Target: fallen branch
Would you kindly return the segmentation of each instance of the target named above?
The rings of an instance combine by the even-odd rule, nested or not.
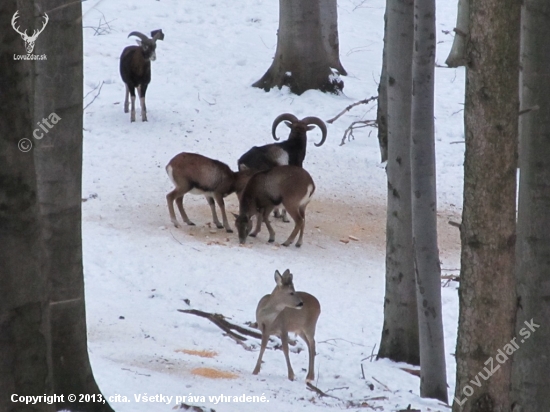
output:
[[[376,120],[363,120],[361,121],[355,121],[351,123],[349,127],[345,130],[340,146],[344,145],[345,143],[346,137],[350,142],[352,138],[355,139],[353,132],[356,128],[357,129],[368,127],[372,127],[377,128],[378,126]]]
[[[353,408],[369,408],[376,411],[382,411],[385,409],[381,406],[376,406],[376,407],[369,404],[368,405],[367,399],[366,400],[356,401],[351,400],[346,402],[346,406],[348,409]],[[386,400],[389,398],[385,397],[379,397],[379,399],[374,398],[371,399],[373,400]]]
[[[149,377],[152,375],[140,373],[130,369],[126,368],[121,368],[121,370],[130,371],[128,372],[133,372],[134,374],[144,376]]]
[[[414,376],[420,377],[421,371],[417,369],[403,368],[399,368],[402,370]]]
[[[336,341],[340,340],[351,344],[357,346],[362,346],[364,347],[365,345],[358,343],[353,342],[343,338],[331,338],[323,341],[319,341],[318,344],[321,343],[327,343],[331,341]]]
[[[372,377],[373,381],[374,380],[385,388],[385,390],[393,393],[393,392],[390,388],[380,381],[373,376]]]
[[[452,281],[459,282],[460,280],[460,276],[458,275],[442,275],[440,279],[445,280],[444,285],[443,283],[442,287],[447,287],[450,283]]]
[[[216,412],[214,409],[205,407],[201,407],[194,405],[190,405],[183,403],[182,402],[179,406],[178,405],[173,408],[175,410],[177,406],[180,410],[186,410],[194,412]]]
[[[377,356],[374,352],[376,345],[376,344],[372,347],[371,355],[365,358],[361,359],[361,363],[362,362],[366,360],[370,360],[370,362]],[[363,373],[363,377],[364,379],[364,375]]]
[[[335,391],[336,390],[340,390],[349,389],[349,387],[347,386],[343,387],[340,387],[329,389],[325,392]]]
[[[253,347],[248,345],[244,342],[231,334],[224,334],[227,336],[232,339],[238,344],[248,351],[253,351]]]
[[[461,227],[461,223],[456,222],[452,221],[449,220],[448,223],[450,225],[456,227],[460,229]]]
[[[372,96],[372,97],[362,100],[352,104],[347,107],[335,117],[329,120],[327,120],[327,123],[331,124],[340,117],[344,114],[349,111],[354,107],[361,104],[367,104],[370,102],[378,99],[378,96]]]
[[[340,401],[342,401],[342,399],[332,395],[330,395],[324,392],[315,386],[310,382],[307,382],[306,385],[308,389],[316,393],[321,397],[328,397],[336,399]]]
[[[248,339],[232,331],[233,330],[237,331],[243,335],[249,336],[257,339],[261,339],[261,333],[247,329],[241,326],[228,322],[223,315],[219,314],[215,314],[209,313],[194,309],[178,309],[179,312],[191,314],[208,319],[225,332],[233,337],[245,341]]]

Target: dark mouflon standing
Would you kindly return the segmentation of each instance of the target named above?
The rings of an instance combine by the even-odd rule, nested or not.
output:
[[[255,146],[240,157],[238,161],[238,166],[239,170],[244,170],[251,169],[259,171],[268,170],[276,166],[291,165],[302,167],[306,155],[307,141],[307,132],[318,126],[323,134],[320,142],[315,144],[315,146],[321,146],[325,141],[327,134],[327,129],[325,123],[317,117],[311,116],[306,117],[300,120],[292,114],[288,113],[284,113],[276,117],[272,125],[272,135],[275,140],[280,140],[276,135],[276,130],[279,124],[284,121],[286,126],[290,128],[290,132],[287,140],[262,146]],[[279,218],[279,207],[274,208],[274,216]],[[285,222],[289,221],[283,209],[282,217]]]
[[[140,99],[142,121],[147,121],[147,117],[145,101],[146,91],[151,80],[151,61],[156,60],[156,41],[165,39],[161,29],[151,32],[152,38],[148,38],[146,35],[136,31],[131,32],[127,37],[134,36],[139,37],[138,46],[129,46],[123,49],[120,59],[120,72],[122,79],[126,86],[126,90],[124,108],[124,112],[128,114],[129,104],[129,97],[131,94],[131,122],[135,122],[135,89],[137,88]]]
[[[284,121],[286,126],[291,129],[287,140],[282,142],[270,144],[258,147],[256,145],[240,157],[238,161],[238,166],[239,170],[252,169],[260,171],[270,169],[276,166],[291,165],[302,167],[306,153],[307,139],[307,132],[318,126],[322,132],[322,137],[320,143],[315,143],[315,146],[321,146],[325,141],[327,134],[327,129],[325,123],[317,117],[309,116],[300,120],[290,113],[285,113],[278,116],[274,121],[272,127],[272,135],[275,140],[280,140],[276,135],[277,126]]]

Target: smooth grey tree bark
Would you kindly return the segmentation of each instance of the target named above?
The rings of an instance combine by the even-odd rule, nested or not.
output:
[[[437,210],[434,117],[434,75],[436,44],[435,21],[435,0],[415,0],[414,13],[414,46],[412,70],[412,82],[411,149],[412,225],[413,247],[414,252],[419,333],[421,376],[420,393],[422,397],[438,399],[446,403],[448,401],[441,298],[441,277],[437,233]]]
[[[502,363],[496,372],[490,367],[491,357],[495,361],[500,349],[514,337],[516,306],[515,278],[516,208],[516,184],[519,100],[518,96],[520,5],[518,0],[470,0],[470,38],[466,47],[467,64],[466,74],[464,196],[461,236],[462,245],[459,296],[459,322],[456,353],[457,373],[453,412],[510,411],[511,361]],[[480,382],[479,387],[471,381]]]
[[[301,94],[307,90],[314,89],[336,93],[343,89],[343,82],[340,77],[334,74],[332,68],[338,70],[339,74],[346,74],[339,60],[339,48],[337,24],[336,0],[310,0],[306,1],[286,0],[279,0],[279,21],[278,38],[275,56],[271,65],[263,77],[252,85],[268,91],[274,87],[288,86],[293,94]]]
[[[384,42],[380,80],[378,87],[377,112],[378,138],[381,155],[381,162],[384,162],[388,160],[388,132],[387,128],[388,106],[387,85],[388,81],[387,76],[387,55],[385,46],[387,42],[387,13],[384,14]]]
[[[53,393],[51,368],[47,279],[42,271],[43,255],[43,243],[40,235],[41,227],[38,205],[35,167],[32,153],[20,151],[28,148],[34,127],[33,118],[34,61],[15,61],[12,55],[24,53],[23,41],[8,23],[0,27],[2,38],[0,46],[0,131],[0,291],[2,295],[0,299],[0,411],[55,411],[54,406],[43,403],[33,406],[12,402],[11,395],[35,396]],[[0,3],[0,21],[9,22],[18,9],[28,30],[33,31],[34,2],[21,2],[7,0]]]
[[[418,319],[416,305],[416,295],[412,239],[410,146],[412,77],[413,23],[413,0],[388,0],[386,9],[387,21],[387,41],[384,45],[387,59],[388,133],[388,160],[387,164],[388,194],[386,233],[386,284],[384,308],[384,322],[378,358],[387,358],[416,365],[420,363],[419,352]]]
[[[68,394],[101,395],[94,378],[88,358],[82,253],[81,209],[83,103],[83,55],[81,3],[70,0],[44,0],[41,4],[44,11],[48,11],[50,21],[47,29],[40,36],[36,46],[47,54],[47,59],[37,67],[36,86],[35,124],[51,117],[56,121],[41,140],[37,140],[34,154],[36,165],[40,211],[43,224],[42,237],[47,244],[44,270],[50,285],[52,353],[54,392],[59,395],[65,395],[63,401],[56,404],[57,409],[73,409],[76,405],[68,401]],[[78,411],[111,412],[110,404],[99,402],[78,403]]]
[[[337,70],[340,75],[347,75],[347,72],[342,65],[340,60],[338,26],[337,1],[329,0],[324,0],[320,5],[320,15],[322,38],[322,43],[325,47],[325,51],[328,57],[330,67]]]
[[[453,68],[467,65],[466,64],[466,44],[469,34],[469,0],[459,0],[458,4],[457,23],[454,29],[455,34],[451,50],[445,62],[447,66]]]
[[[518,302],[516,328],[518,348],[513,354],[512,375],[512,411],[550,411],[550,359],[548,349],[550,338],[550,290],[549,286],[550,262],[550,146],[550,84],[548,77],[550,58],[548,51],[548,41],[550,37],[550,4],[543,0],[526,0],[522,5],[521,44],[521,110],[528,110],[538,106],[538,110],[528,112],[520,116],[520,176],[516,259],[516,271]]]

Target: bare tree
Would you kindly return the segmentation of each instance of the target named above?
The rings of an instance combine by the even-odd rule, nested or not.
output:
[[[547,139],[550,134],[550,119],[547,114],[550,110],[550,82],[548,78],[550,59],[547,46],[550,35],[550,4],[542,0],[528,0],[523,3],[521,33],[521,107],[526,113],[520,116],[520,149],[519,164],[521,169],[519,191],[516,259],[516,271],[518,302],[516,327],[519,349],[513,353],[514,359],[512,367],[512,395],[513,411],[550,411],[550,360],[548,356],[548,343],[550,339],[550,308],[548,301],[548,276],[550,269],[550,204],[550,146]],[[540,109],[527,111],[534,108]]]
[[[420,362],[419,351],[418,320],[416,306],[416,296],[412,238],[411,193],[410,149],[412,74],[411,70],[413,43],[413,0],[388,0],[386,8],[387,24],[385,48],[387,69],[388,139],[388,160],[387,164],[388,194],[386,233],[386,287],[384,307],[384,322],[378,358],[387,358],[416,365]]]
[[[35,98],[35,117],[33,125],[55,112],[58,120],[43,139],[38,141],[33,151],[36,165],[40,211],[43,228],[42,235],[46,243],[44,272],[50,283],[52,358],[54,393],[64,395],[63,402],[57,402],[57,408],[72,409],[75,405],[67,400],[68,394],[81,394],[100,395],[88,358],[82,257],[81,206],[83,103],[83,57],[81,5],[70,0],[48,0],[41,3],[46,7],[52,24],[42,34],[37,45],[46,52],[48,58],[37,67]],[[112,412],[108,403],[86,402],[78,405],[80,411]]]
[[[32,122],[34,61],[14,61],[11,56],[23,47],[21,37],[8,25],[1,25],[2,40],[0,44],[0,70],[2,74],[0,108],[0,288],[1,294],[0,307],[0,411],[24,410],[25,405],[12,401],[11,395],[33,396],[53,393],[50,354],[51,342],[49,334],[49,309],[46,277],[42,271],[43,254],[34,162],[32,154],[19,150],[28,148],[34,127]],[[34,16],[34,2],[20,2],[9,0],[0,3],[0,20],[8,23],[17,9],[24,16]],[[33,406],[34,411],[55,411],[55,406],[41,403]],[[24,19],[28,29],[33,29],[32,19]]]
[[[346,74],[339,60],[339,48],[337,22],[336,0],[310,0],[306,1],[284,0],[279,0],[279,23],[277,47],[274,59],[270,67],[260,80],[252,85],[268,91],[274,87],[288,86],[293,93],[300,94],[309,89],[316,89],[326,92],[337,92],[343,89],[343,82],[337,74]]]
[[[381,155],[381,162],[384,162],[388,160],[388,132],[387,128],[388,106],[387,85],[388,81],[387,76],[387,55],[385,46],[387,42],[387,11],[384,16],[384,44],[382,60],[382,66],[379,85],[378,86],[378,90],[377,113],[376,122],[378,126],[378,138]]]
[[[466,66],[466,43],[468,38],[469,26],[469,4],[470,0],[459,0],[458,4],[457,23],[454,29],[455,34],[451,50],[445,62],[450,67]]]
[[[340,61],[339,44],[337,5],[337,0],[323,0],[320,4],[320,18],[322,37],[321,41],[325,48],[326,54],[327,54],[330,67],[337,70],[340,75],[347,75],[347,72],[342,65]]]
[[[516,204],[515,200],[516,186],[518,115],[519,106],[518,97],[520,2],[513,0],[470,0],[470,36],[466,48],[467,66],[466,77],[465,124],[466,147],[464,169],[464,200],[461,230],[462,253],[459,295],[460,311],[456,354],[457,370],[454,411],[503,411],[510,409],[510,382],[511,362],[504,362],[493,376],[487,364],[513,336],[515,323],[516,301],[514,269]],[[470,381],[481,382],[479,387]]]
[[[412,92],[411,142],[412,208],[412,230],[415,265],[420,347],[421,380],[420,393],[422,397],[436,398],[444,402],[448,401],[441,299],[441,273],[437,237],[437,208],[434,121],[434,77],[436,42],[435,23],[435,0],[415,0],[414,25],[414,46],[412,70],[413,87]]]

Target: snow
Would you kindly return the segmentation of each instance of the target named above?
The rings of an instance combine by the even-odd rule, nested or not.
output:
[[[102,31],[85,28],[85,94],[103,82],[101,92],[85,112],[83,203],[84,264],[90,356],[96,380],[116,411],[166,411],[176,406],[175,396],[205,396],[184,402],[225,411],[275,411],[316,410],[328,407],[360,409],[345,402],[366,403],[387,412],[412,407],[427,411],[448,411],[439,401],[419,398],[419,378],[399,369],[410,365],[370,359],[378,349],[383,321],[386,176],[380,158],[375,129],[359,129],[354,139],[340,146],[344,131],[353,120],[375,119],[376,105],[358,106],[329,126],[327,141],[319,149],[312,144],[320,139],[319,128],[308,133],[308,150],[304,165],[315,181],[317,189],[308,208],[303,247],[268,244],[265,225],[256,239],[248,238],[246,246],[239,246],[236,234],[215,229],[205,197],[188,195],[184,199],[187,214],[198,226],[175,228],[170,222],[165,196],[173,188],[164,168],[173,155],[188,150],[223,161],[236,170],[237,159],[251,147],[272,142],[270,131],[273,118],[286,111],[300,118],[312,115],[328,120],[352,103],[376,95],[382,55],[384,0],[339,0],[339,28],[341,59],[346,70],[344,94],[338,96],[309,91],[298,97],[285,89],[266,92],[249,86],[266,72],[275,51],[279,9],[276,1],[255,0],[190,2],[136,0],[132,1],[84,2],[84,26],[97,27],[103,21]],[[318,297],[322,310],[317,327],[316,386],[339,399],[317,396],[304,385],[308,359],[305,343],[298,343],[303,352],[290,354],[297,381],[288,381],[282,350],[266,350],[260,375],[252,376],[260,342],[250,339],[253,351],[244,350],[208,320],[176,311],[191,308],[223,314],[237,324],[254,321],[257,301],[274,288],[273,272],[288,268],[293,272],[295,286]],[[460,220],[462,190],[463,136],[462,114],[464,70],[436,67],[436,139],[440,247],[443,275],[459,271],[459,231],[446,222]],[[136,42],[126,36],[134,29],[146,33],[161,27],[166,39],[157,42],[157,59],[152,64],[152,81],[147,93],[148,122],[130,123],[129,113],[123,113],[124,86],[117,71],[121,49]],[[454,393],[455,370],[454,353],[458,312],[456,283],[442,288],[449,399]],[[443,65],[451,45],[455,21],[456,4],[438,0],[438,65]],[[197,368],[211,368],[234,374],[234,379],[211,379],[192,372]],[[265,396],[265,403],[214,402],[220,396]],[[294,224],[275,221],[276,243],[285,240]],[[228,212],[239,211],[235,194],[225,199]],[[214,351],[217,355],[208,359],[184,351]],[[158,396],[151,402],[135,401],[137,396]],[[86,96],[87,105],[98,92]],[[174,397],[161,403],[160,395]],[[281,124],[278,135],[288,133]]]

